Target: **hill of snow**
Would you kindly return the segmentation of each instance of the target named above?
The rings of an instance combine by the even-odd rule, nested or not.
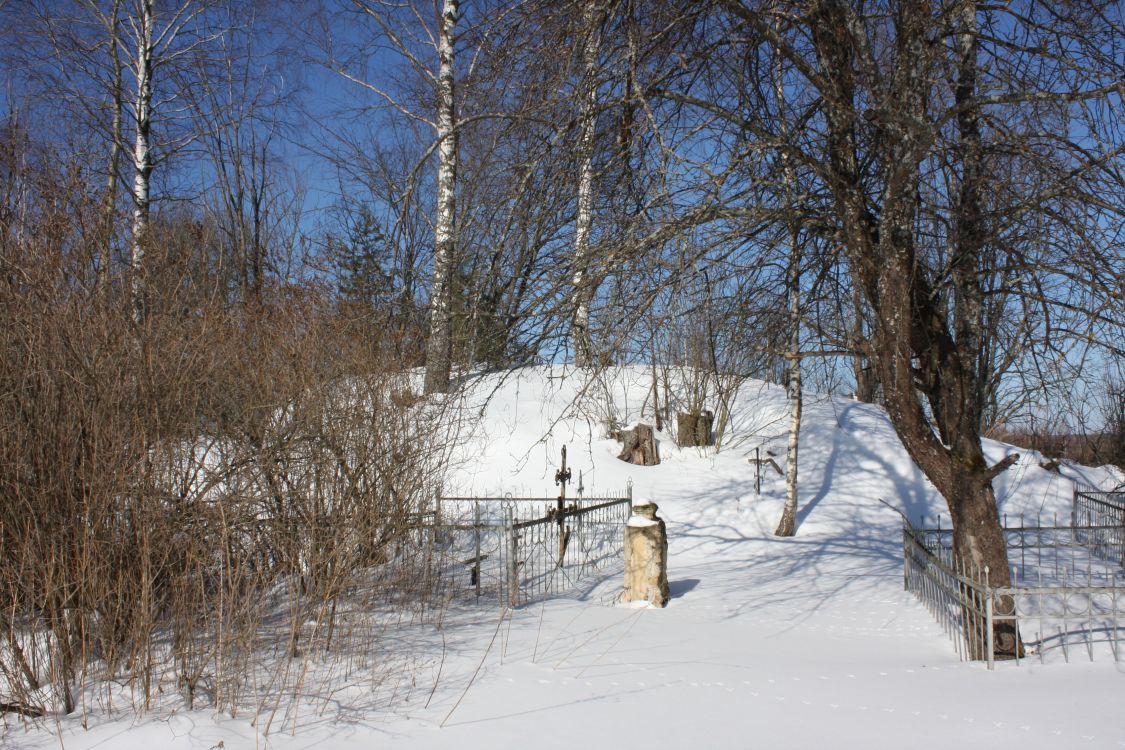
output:
[[[388,654],[397,671],[375,683],[363,669],[342,671],[335,682],[312,685],[302,706],[264,732],[262,716],[216,716],[205,710],[133,718],[107,715],[99,709],[28,730],[9,719],[4,741],[22,747],[115,748],[350,748],[621,747],[857,747],[1125,747],[1124,666],[1108,660],[1037,658],[987,671],[983,665],[959,662],[948,637],[903,586],[900,513],[917,522],[945,513],[944,503],[909,459],[880,408],[841,399],[807,397],[801,438],[799,528],[793,539],[773,537],[785,491],[781,477],[763,472],[761,494],[755,494],[755,467],[746,460],[756,449],[774,451],[783,466],[786,419],[785,394],[779,387],[747,382],[734,399],[722,449],[677,448],[669,435],[660,434],[661,465],[639,468],[616,460],[619,444],[605,437],[607,418],[621,425],[652,420],[651,377],[644,369],[619,369],[592,380],[564,367],[544,367],[472,378],[458,396],[465,435],[445,478],[449,494],[554,496],[553,478],[562,445],[586,495],[613,493],[632,483],[635,501],[654,500],[669,527],[671,603],[663,610],[616,606],[619,576],[608,577],[581,597],[563,597],[503,614],[489,607],[452,607],[441,630],[404,627]],[[1040,468],[1036,454],[1027,454],[995,483],[1001,508],[1007,515],[1069,518],[1072,480]],[[1112,470],[1067,469],[1072,477],[1110,483]],[[990,461],[1020,449],[989,441]]]

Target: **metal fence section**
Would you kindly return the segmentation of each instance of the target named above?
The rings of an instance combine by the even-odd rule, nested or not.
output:
[[[1005,526],[1012,586],[998,587],[990,584],[988,568],[979,569],[954,559],[951,529],[918,529],[905,522],[903,529],[905,587],[919,598],[954,642],[959,657],[969,660],[985,660],[992,669],[994,658],[993,635],[997,626],[1009,622],[1018,632],[1027,655],[1038,655],[1041,661],[1049,650],[1059,650],[1068,662],[1073,653],[1085,653],[1092,660],[1098,650],[1108,648],[1116,662],[1124,659],[1120,640],[1125,631],[1125,580],[1118,559],[1105,558],[1103,540],[1115,527],[1093,524],[1082,526],[1047,526],[1021,521],[1018,526]]]
[[[515,607],[555,595],[579,591],[595,574],[623,566],[623,527],[632,509],[632,488],[622,495],[610,497],[568,498],[560,511],[558,498],[473,497],[438,497],[434,537],[443,572],[452,583],[455,596],[495,602],[502,606]]]
[[[1096,527],[1100,530],[1095,534],[1091,534],[1088,540],[1091,546],[1099,556],[1107,560],[1114,560],[1125,566],[1125,492],[1111,492],[1099,490],[1088,485],[1076,484],[1073,503],[1072,522],[1073,527]]]

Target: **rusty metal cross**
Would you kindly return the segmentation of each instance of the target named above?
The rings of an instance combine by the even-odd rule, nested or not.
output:
[[[568,543],[570,533],[565,524],[566,485],[571,481],[572,476],[571,469],[567,467],[566,458],[567,460],[566,448],[564,444],[561,451],[561,467],[556,471],[555,478],[556,485],[560,486],[560,491],[558,496],[556,513],[559,532],[559,542],[558,565],[562,567]]]
[[[567,467],[567,455],[566,446],[564,445],[561,451],[562,460],[561,467],[555,472],[555,484],[560,486],[559,503],[558,509],[561,513],[566,497],[566,485],[571,481],[572,475],[571,469]]]

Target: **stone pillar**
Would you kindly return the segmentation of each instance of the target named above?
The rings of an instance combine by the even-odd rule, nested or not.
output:
[[[665,522],[656,516],[658,506],[652,502],[632,506],[633,515],[629,518],[624,531],[625,569],[624,602],[647,601],[657,607],[665,607],[670,596],[667,574],[667,538]]]

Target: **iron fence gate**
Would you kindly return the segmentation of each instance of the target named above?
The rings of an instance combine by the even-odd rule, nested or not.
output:
[[[474,497],[438,497],[434,536],[441,565],[457,596],[497,601],[501,606],[514,607],[562,593],[579,591],[595,574],[608,572],[623,564],[623,527],[632,509],[632,487],[620,496],[573,498],[560,504],[560,498]]]

